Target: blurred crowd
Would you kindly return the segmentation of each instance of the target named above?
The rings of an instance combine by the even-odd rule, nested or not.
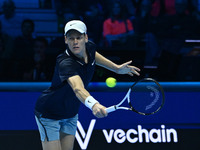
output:
[[[175,56],[181,54],[189,56],[200,56],[200,51],[198,47],[185,49],[187,43],[185,41],[190,39],[197,40],[200,38],[200,11],[197,5],[200,5],[198,0],[104,0],[45,0],[43,6],[41,3],[41,9],[55,9],[56,11],[58,23],[60,28],[58,32],[63,32],[63,28],[66,22],[73,19],[78,19],[84,21],[87,26],[89,39],[96,43],[100,49],[116,51],[121,51],[123,54],[123,50],[130,51],[130,56],[132,51],[139,50],[145,51],[144,65],[153,66],[158,66],[161,58],[167,55],[170,59]],[[44,37],[38,37],[33,34],[35,29],[35,24],[33,20],[17,15],[15,11],[15,3],[11,0],[5,0],[2,6],[2,11],[0,15],[0,81],[50,81],[52,77],[56,56],[61,53],[66,49],[63,36],[57,37],[53,40],[49,41]],[[175,60],[170,67],[167,63],[160,71],[165,70],[162,74],[157,74],[160,76],[169,74],[176,65],[179,57],[175,57]],[[166,60],[163,64],[170,62]],[[172,68],[168,70],[167,68]]]

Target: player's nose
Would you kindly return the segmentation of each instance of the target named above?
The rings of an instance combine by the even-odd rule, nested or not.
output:
[[[74,40],[74,44],[78,44],[78,39],[75,38]]]

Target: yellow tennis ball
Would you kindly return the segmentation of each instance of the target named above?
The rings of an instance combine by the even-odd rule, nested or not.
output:
[[[116,79],[112,77],[108,77],[106,80],[106,85],[111,88],[115,87],[117,83],[117,80]]]

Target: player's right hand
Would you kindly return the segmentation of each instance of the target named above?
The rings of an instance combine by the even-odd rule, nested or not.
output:
[[[96,116],[98,118],[102,118],[107,116],[108,115],[105,109],[107,108],[102,105],[98,103],[97,103],[93,106],[92,111],[95,117]]]

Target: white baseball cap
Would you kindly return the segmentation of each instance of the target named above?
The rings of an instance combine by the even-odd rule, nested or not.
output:
[[[66,23],[64,30],[66,36],[66,33],[70,30],[76,30],[81,33],[85,33],[86,35],[87,29],[86,25],[81,21],[79,20],[71,20],[73,21],[68,21],[70,22]]]

